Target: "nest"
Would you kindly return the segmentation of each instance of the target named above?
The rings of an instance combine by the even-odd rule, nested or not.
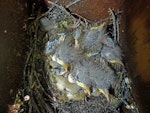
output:
[[[52,2],[52,7],[47,12],[43,14],[39,13],[34,21],[30,23],[27,29],[27,34],[28,50],[25,68],[24,69],[24,85],[22,90],[18,94],[21,99],[21,106],[18,112],[27,113],[119,113],[123,112],[123,107],[124,107],[134,112],[138,112],[136,104],[132,96],[131,89],[128,78],[127,73],[123,64],[121,55],[116,56],[117,59],[112,60],[110,57],[110,59],[101,53],[103,48],[107,45],[113,48],[117,48],[115,51],[118,51],[118,48],[120,49],[119,35],[119,18],[120,14],[114,12],[113,10],[109,9],[111,15],[107,19],[96,22],[91,22],[80,16],[76,14],[72,14],[58,3],[57,4]],[[89,35],[85,35],[90,32],[96,34],[95,31],[99,31],[99,28],[105,28],[101,35],[105,37],[106,36],[110,36],[110,38],[113,42],[110,41],[110,46],[105,40],[101,40],[99,43],[95,43],[94,36],[97,37],[97,36],[91,34],[93,37],[90,44],[94,43],[89,48],[88,44],[83,47],[79,47],[86,53],[87,57],[92,57],[95,62],[99,62],[102,64],[101,68],[106,68],[110,70],[114,73],[115,79],[117,79],[117,83],[114,82],[115,86],[114,88],[109,87],[108,92],[109,98],[109,102],[104,94],[98,94],[97,96],[85,94],[82,98],[76,100],[75,98],[68,99],[65,91],[59,90],[54,82],[58,82],[51,78],[53,78],[54,73],[66,78],[66,74],[60,74],[63,70],[62,66],[55,62],[57,64],[51,64],[53,58],[52,57],[55,53],[57,49],[61,45],[64,40],[64,37],[76,37],[71,40],[75,40],[78,38],[78,35],[82,35],[81,37],[85,38]],[[26,101],[22,99],[25,95],[30,95],[30,99]],[[81,30],[78,33],[78,28]],[[97,45],[101,43],[100,47]],[[82,86],[81,91],[84,90]],[[99,50],[97,49],[102,48]]]

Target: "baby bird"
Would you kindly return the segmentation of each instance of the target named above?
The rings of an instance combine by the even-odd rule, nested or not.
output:
[[[97,95],[103,94],[106,98],[108,102],[109,100],[109,93],[110,95],[109,89],[115,89],[118,80],[115,75],[114,71],[107,65],[107,63],[95,61],[93,58],[87,57],[87,55],[89,52],[93,53],[97,53],[101,55],[106,61],[121,60],[120,51],[117,50],[117,46],[116,48],[113,43],[114,43],[112,39],[106,37],[105,33],[106,27],[105,29],[104,25],[101,25],[96,27],[92,27],[91,30],[88,30],[82,34],[81,33],[82,29],[78,28],[75,30],[74,35],[70,34],[66,35],[65,39],[56,50],[52,58],[52,60],[57,62],[59,64],[64,68],[64,70],[61,74],[61,75],[55,77],[56,79],[56,85],[58,90],[63,91],[61,92],[66,91],[66,95],[69,100],[74,98],[79,99],[78,96],[84,98],[85,95]],[[68,77],[61,76],[65,73],[68,72],[69,70],[69,75],[66,76]],[[79,89],[83,89],[81,93]],[[98,94],[94,93],[96,92],[100,93]]]
[[[87,59],[82,59],[74,65],[72,70],[74,79],[79,82],[83,84],[78,84],[77,82],[77,86],[78,85],[88,92],[92,93],[91,89],[94,89],[91,87],[93,87],[99,91],[99,93],[100,93],[104,94],[107,100],[109,101],[109,91],[110,87],[113,88],[115,88],[115,84],[117,83],[117,78],[115,76],[114,72],[107,66],[102,66],[102,64],[96,63],[88,59],[86,60]]]
[[[66,37],[66,38],[62,44],[57,48],[55,53],[52,58],[53,60],[54,61],[55,61],[60,64],[60,65],[64,67],[64,71],[63,73],[67,72],[71,67],[71,63],[75,60],[78,60],[81,56],[80,57],[81,51],[78,51],[80,50],[74,48],[74,44],[71,38],[70,37]]]
[[[92,53],[96,53],[99,52],[101,47],[102,47],[102,43],[104,36],[105,26],[104,28],[104,23],[103,23],[99,26],[89,28],[89,30],[86,30],[82,38],[80,39],[79,40],[79,44],[80,44],[82,49],[85,51]]]
[[[119,46],[115,46],[115,44],[113,40],[113,39],[108,36],[106,36],[105,43],[101,49],[101,57],[103,58],[108,62],[113,63],[111,64],[116,64],[123,65],[122,61],[121,63],[122,58],[122,54]]]
[[[52,83],[54,86],[55,87],[60,91],[62,92],[62,95],[60,95],[59,99],[62,99],[63,101],[74,100],[79,100],[83,99],[86,95],[82,89],[76,84],[74,83],[70,83],[67,78],[62,76],[63,75],[51,75],[50,79],[52,82]],[[65,97],[67,98],[64,98]]]

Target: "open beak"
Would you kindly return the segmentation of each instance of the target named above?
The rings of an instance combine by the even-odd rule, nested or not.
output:
[[[97,88],[99,92],[100,93],[102,93],[106,98],[108,102],[109,100],[109,93],[106,91],[101,90],[103,89]]]
[[[64,68],[64,72],[61,73],[65,73],[69,71],[70,67],[71,67],[69,63],[66,63],[61,60],[54,55],[52,58],[52,60],[57,62],[59,64]]]

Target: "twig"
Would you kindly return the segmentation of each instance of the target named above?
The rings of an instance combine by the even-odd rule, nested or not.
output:
[[[115,45],[119,43],[118,40],[119,40],[117,34],[118,29],[117,28],[116,20],[116,16],[114,12],[110,7],[109,10],[112,16],[113,24],[114,35],[114,39]]]
[[[73,13],[71,13],[65,9],[69,6],[66,7],[66,8],[61,5],[59,5],[51,1],[48,1],[49,3],[55,6],[66,13],[66,14],[70,16],[75,20],[77,19],[73,16]],[[75,1],[72,5],[80,1],[81,0],[76,0],[78,1]],[[80,16],[78,15],[78,17],[82,17]],[[81,18],[84,19],[86,18]],[[76,13],[76,15],[77,15],[77,14]]]
[[[40,82],[37,76],[39,75],[34,71],[34,75],[36,79],[37,82],[42,90],[48,98],[52,100],[52,97],[48,94],[46,92],[44,88]]]
[[[70,4],[66,5],[66,8],[68,8],[77,3],[81,1],[79,0],[74,0],[76,1],[69,3]]]
[[[120,36],[119,31],[120,33],[119,28],[119,19],[117,17],[116,22],[117,34],[117,39],[118,45],[120,40]]]
[[[48,3],[49,3],[60,9],[66,13],[66,14],[71,15],[64,7],[55,3],[51,1],[48,1]]]
[[[38,106],[36,102],[34,101],[34,97],[32,95],[32,98],[31,103],[32,101],[31,106],[33,105],[33,109],[37,110],[36,111],[36,113],[41,113],[38,107],[36,106]],[[32,111],[29,113],[34,113]]]

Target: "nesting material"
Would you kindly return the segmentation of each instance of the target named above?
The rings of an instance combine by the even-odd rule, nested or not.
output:
[[[132,111],[138,112],[136,104],[132,96],[130,83],[125,81],[128,77],[124,66],[122,62],[122,56],[120,48],[119,35],[119,22],[117,18],[118,14],[113,12],[110,8],[110,16],[108,19],[102,20],[98,22],[91,22],[79,16],[74,16],[64,8],[61,4],[57,3],[49,2],[52,3],[52,8],[48,10],[45,14],[38,15],[36,19],[29,25],[27,34],[29,41],[29,51],[27,55],[27,59],[24,72],[24,87],[22,93],[23,98],[26,94],[31,98],[22,103],[22,109],[26,113],[55,113],[59,112],[64,113],[121,113],[123,107],[125,107]]]

